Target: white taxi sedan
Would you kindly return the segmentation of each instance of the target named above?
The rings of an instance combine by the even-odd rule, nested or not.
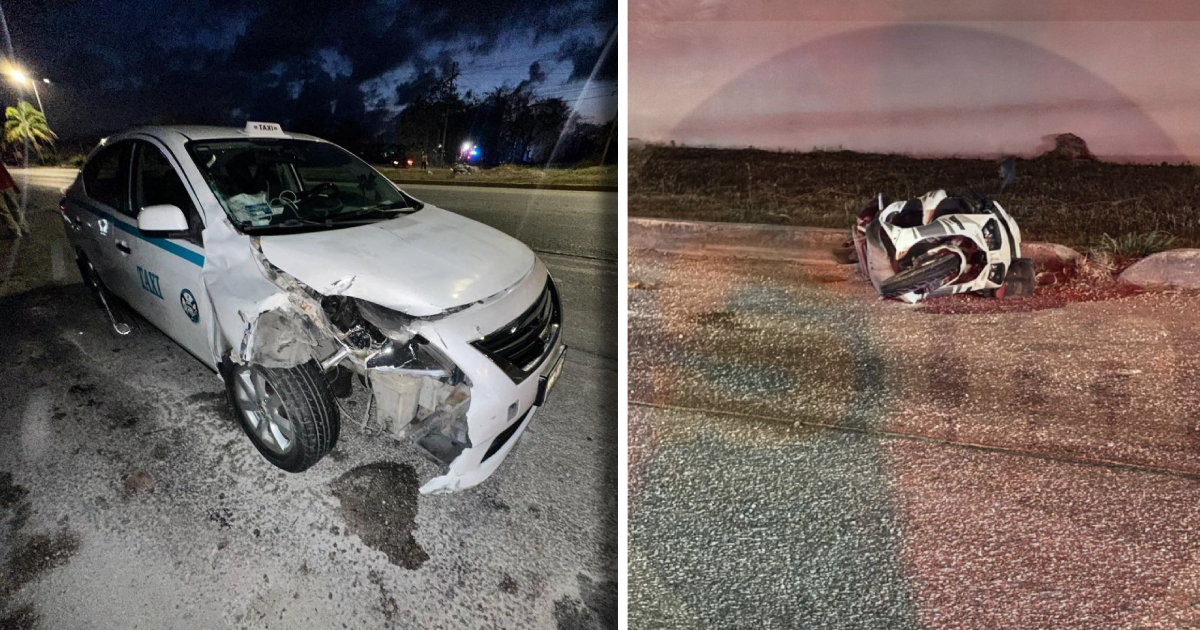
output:
[[[347,396],[356,379],[370,389],[374,422],[394,437],[414,440],[445,469],[422,486],[422,492],[445,492],[472,486],[486,479],[508,454],[557,379],[564,362],[561,303],[546,267],[528,247],[496,230],[412,198],[364,162],[335,145],[310,136],[286,133],[275,123],[248,123],[245,129],[183,126],[142,128],[106,138],[90,156],[60,207],[82,273],[121,334],[131,331],[117,306],[125,304],[221,375],[245,432],[266,460],[287,471],[300,472],[317,463],[337,442],[341,422],[334,395]]]

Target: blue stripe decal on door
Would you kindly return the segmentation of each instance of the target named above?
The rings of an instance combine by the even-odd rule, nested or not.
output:
[[[86,210],[100,217],[108,220],[117,228],[159,248],[199,266],[203,267],[205,260],[203,254],[193,251],[167,239],[146,237],[141,232],[136,226],[125,222],[109,213],[77,200],[71,200]]]

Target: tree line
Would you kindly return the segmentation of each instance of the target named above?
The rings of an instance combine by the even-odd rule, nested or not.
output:
[[[419,166],[423,152],[431,166],[445,166],[461,161],[464,143],[478,147],[478,154],[470,159],[471,163],[486,166],[510,164],[566,166],[616,164],[616,119],[600,123],[589,121],[573,114],[570,102],[560,97],[541,97],[535,94],[532,82],[526,81],[514,87],[502,86],[480,95],[469,91],[462,93],[458,85],[459,70],[456,64],[450,64],[440,75],[429,80],[403,110],[384,126],[383,133],[372,134],[356,120],[297,120],[293,130],[326,138],[376,163],[414,159],[414,166]]]
[[[287,130],[324,137],[376,164],[406,164],[410,158],[417,167],[424,155],[431,167],[445,166],[464,161],[483,166],[514,164],[537,166],[583,166],[616,164],[616,120],[594,123],[573,113],[570,101],[559,97],[536,96],[533,81],[525,81],[514,87],[502,86],[483,94],[459,91],[457,64],[449,64],[438,75],[430,77],[397,115],[370,130],[363,119],[310,116],[291,121]],[[28,149],[30,160],[77,165],[93,144],[81,141],[58,147],[42,112],[24,100],[6,110],[4,158],[16,162]],[[463,143],[478,149],[475,155],[464,154]],[[155,124],[184,123],[167,119],[151,121]]]

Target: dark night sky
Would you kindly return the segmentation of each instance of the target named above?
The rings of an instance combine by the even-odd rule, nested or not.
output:
[[[343,0],[310,4],[293,0],[168,2],[164,0],[133,0],[124,2],[15,0],[3,3],[17,63],[37,77],[50,77],[52,85],[39,85],[50,124],[63,138],[86,137],[160,119],[195,122],[238,122],[246,118],[282,122],[330,112],[333,117],[359,119],[370,129],[380,129],[450,59],[461,66],[460,89],[483,93],[498,86],[535,80],[535,94],[578,100],[580,114],[602,121],[615,114],[616,42],[603,63],[597,63],[616,26],[616,0],[492,0],[484,3],[461,0]],[[9,105],[18,95],[9,82],[2,98]]]

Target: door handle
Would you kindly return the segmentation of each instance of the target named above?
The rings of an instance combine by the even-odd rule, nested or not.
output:
[[[117,249],[126,254],[130,254],[131,250],[130,246],[124,241],[116,240],[115,243]]]

